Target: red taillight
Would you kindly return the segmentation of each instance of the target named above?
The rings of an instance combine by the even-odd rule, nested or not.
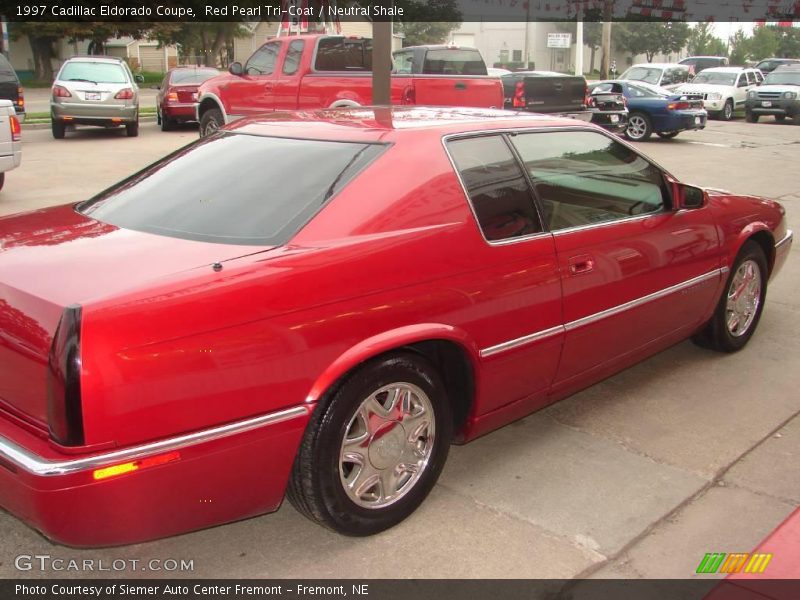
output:
[[[133,90],[129,88],[124,88],[117,93],[114,97],[116,99],[133,99],[134,95]]]
[[[20,108],[24,108],[25,104],[24,97],[24,90],[21,86],[19,87],[18,88],[18,97],[17,104]]]
[[[584,91],[584,105],[588,107],[593,105],[593,98],[590,97],[589,92],[588,85],[586,85]]]
[[[178,100],[178,96],[177,92],[171,92],[167,94],[166,100],[169,102],[177,102]]]
[[[16,116],[11,116],[9,121],[10,125],[12,140],[16,142],[21,140],[21,126],[19,121]]]
[[[81,306],[72,305],[65,308],[55,334],[49,355],[47,379],[47,407],[48,421],[51,437],[62,446],[78,446],[84,444],[84,436],[81,397],[81,363],[80,348]]]
[[[401,99],[401,104],[406,105],[412,105],[416,104],[416,99],[415,88],[412,86],[407,86],[403,91]]]
[[[526,108],[526,100],[524,86],[524,81],[517,82],[515,87],[515,91],[512,102],[513,107],[522,108]]]
[[[73,95],[67,89],[62,86],[58,85],[54,85],[52,89],[52,93],[53,97],[70,97]]]
[[[667,107],[670,110],[685,110],[690,108],[690,102],[676,102],[668,104]]]

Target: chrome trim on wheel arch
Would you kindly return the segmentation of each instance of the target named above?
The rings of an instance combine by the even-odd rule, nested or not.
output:
[[[724,276],[729,271],[729,267],[723,267],[628,302],[570,322],[543,330],[482,349],[478,352],[481,358],[485,358],[542,340],[551,337],[560,333],[564,333],[632,309],[710,280]]]
[[[15,466],[37,476],[56,476],[91,470],[116,463],[136,460],[158,453],[167,452],[249,431],[267,425],[271,425],[303,416],[309,413],[308,407],[300,406],[276,412],[151,443],[91,456],[57,461],[43,458],[0,436],[0,460],[5,460]]]

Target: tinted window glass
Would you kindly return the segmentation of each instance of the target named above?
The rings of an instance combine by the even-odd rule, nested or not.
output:
[[[305,43],[303,40],[294,40],[289,45],[286,56],[284,59],[283,70],[283,74],[291,75],[297,72],[302,55]]]
[[[528,185],[518,163],[501,136],[492,136],[457,140],[448,143],[448,148],[462,179],[481,229],[487,240],[491,241],[520,237],[541,231],[538,219]]]
[[[372,39],[351,39],[335,37],[321,39],[318,44],[315,65],[315,69],[319,71],[372,71]]]
[[[472,49],[447,49],[430,50],[426,53],[423,65],[423,73],[428,74],[463,75],[487,75],[485,64],[478,50]]]
[[[532,178],[537,193],[542,203],[545,223],[550,229],[555,230],[609,221],[664,210],[667,193],[661,172],[646,160],[625,146],[601,134],[590,132],[548,132],[517,135],[511,138]]]
[[[98,83],[125,83],[128,81],[124,70],[121,64],[100,62],[75,61],[65,63],[57,79],[65,81],[90,81]]]
[[[362,168],[379,154],[384,146],[363,144],[275,138],[240,134],[217,134],[182,149],[79,206],[81,212],[95,219],[124,228],[181,238],[230,244],[267,245],[283,245],[337,192]]]
[[[0,53],[0,82],[18,82],[17,76],[14,70],[6,58]]]
[[[273,42],[263,46],[250,57],[245,68],[245,73],[249,75],[268,75],[273,73],[276,61],[280,48],[280,42]]]
[[[700,73],[693,79],[692,83],[699,83],[715,85],[732,86],[734,85],[737,77],[736,73],[709,71],[707,70]]]
[[[199,84],[219,74],[219,72],[215,69],[180,69],[172,72],[171,79],[172,84],[177,85]]]

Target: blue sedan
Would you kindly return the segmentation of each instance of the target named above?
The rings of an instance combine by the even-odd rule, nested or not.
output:
[[[673,138],[682,131],[704,129],[707,121],[707,113],[703,106],[702,97],[676,93],[644,82],[621,80],[609,80],[589,83],[589,93],[598,92],[620,93],[625,97],[629,111],[628,126],[624,134],[631,141],[645,141],[654,133],[665,139]]]

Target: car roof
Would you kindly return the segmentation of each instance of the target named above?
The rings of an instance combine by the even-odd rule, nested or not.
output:
[[[747,67],[727,66],[722,67],[714,67],[702,70],[702,73],[710,72],[731,73],[737,73],[748,70],[755,70],[755,68]]]
[[[81,56],[73,56],[66,59],[65,62],[99,62],[120,63],[124,62],[122,58],[104,55],[83,55]]]
[[[445,135],[482,131],[540,127],[579,127],[595,131],[597,127],[572,119],[494,109],[413,106],[403,107],[360,107],[306,111],[292,111],[269,113],[237,120],[227,130],[254,135],[338,141],[369,142],[391,142],[402,138],[422,136],[432,134],[438,137]]]
[[[723,60],[727,60],[726,57],[706,55],[695,55],[684,58],[681,62],[684,60],[697,59],[708,59]]]
[[[791,63],[800,63],[800,59],[794,58],[776,57],[773,57],[769,58],[764,58],[758,61],[760,62],[771,61],[787,61]]]
[[[639,67],[649,67],[664,68],[671,67],[688,68],[687,66],[682,64],[676,63],[637,63],[628,68]]]
[[[773,72],[774,73],[778,72],[783,73],[789,72],[792,73],[796,72],[800,72],[800,60],[796,63],[790,63],[778,66]]]

